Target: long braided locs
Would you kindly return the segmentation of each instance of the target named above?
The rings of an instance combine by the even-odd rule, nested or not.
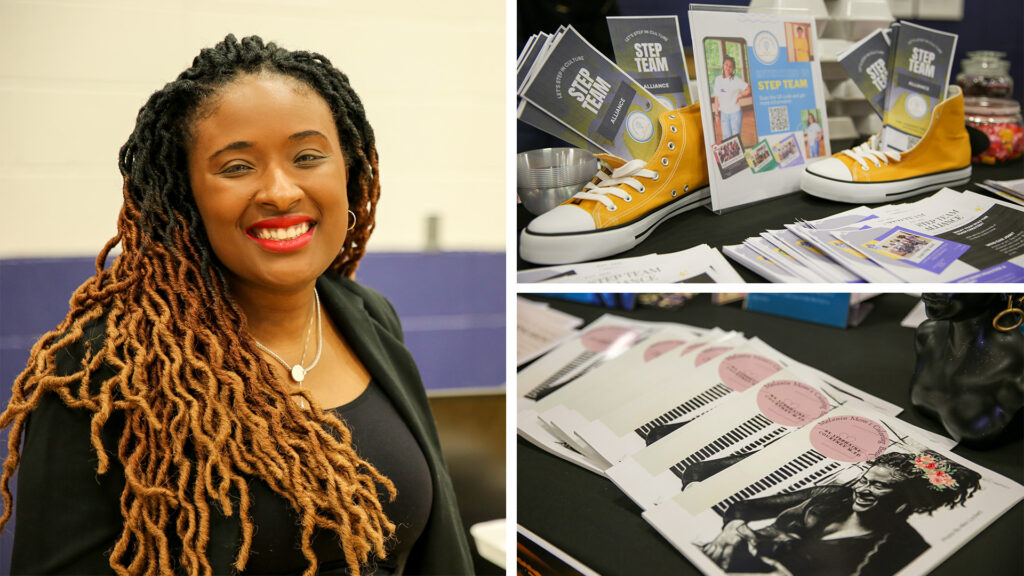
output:
[[[190,189],[187,157],[192,123],[221,88],[244,74],[284,74],[313,88],[331,106],[349,170],[348,200],[358,222],[330,269],[348,277],[354,273],[373,227],[379,184],[375,140],[361,103],[345,76],[320,54],[282,49],[255,36],[238,40],[231,34],[223,42],[202,51],[179,77],[151,96],[138,115],[135,130],[120,151],[119,164],[124,181],[124,202],[115,235],[98,255],[95,274],[73,293],[67,318],[33,347],[26,369],[16,378],[10,404],[0,417],[0,427],[11,428],[1,482],[4,507],[0,529],[10,520],[13,502],[9,483],[19,464],[21,439],[29,416],[46,394],[56,394],[67,406],[91,413],[91,440],[101,476],[110,470],[110,457],[100,436],[112,414],[122,412],[126,421],[117,443],[117,457],[127,479],[119,502],[125,525],[108,561],[120,575],[212,574],[208,556],[211,518],[217,506],[224,515],[239,514],[242,538],[233,567],[243,571],[248,561],[254,530],[247,477],[260,479],[290,504],[301,524],[301,549],[308,562],[305,574],[315,574],[318,564],[311,546],[314,529],[336,533],[353,574],[372,557],[383,558],[394,527],[382,510],[381,497],[394,498],[394,485],[354,452],[349,431],[340,419],[319,409],[300,411],[248,335],[245,315],[230,297],[225,274],[208,241]],[[72,347],[86,350],[78,368],[70,374],[57,371],[57,354]],[[90,351],[84,331],[100,322],[105,325],[103,342]],[[110,251],[120,242],[123,251],[105,268]]]

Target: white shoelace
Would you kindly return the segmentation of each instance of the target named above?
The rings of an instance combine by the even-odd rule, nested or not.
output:
[[[656,178],[657,174],[652,170],[645,169],[646,162],[637,158],[613,170],[609,176],[603,169],[597,176],[599,182],[596,184],[591,182],[584,186],[583,190],[575,194],[573,198],[600,201],[610,212],[618,209],[608,195],[616,196],[628,202],[632,200],[631,194],[626,190],[618,186],[623,185],[629,185],[640,193],[644,193],[645,187],[636,178]]]
[[[858,162],[863,170],[868,171],[869,167],[866,160],[871,160],[876,167],[881,167],[882,163],[888,165],[890,160],[898,162],[901,158],[900,152],[888,150],[880,150],[880,139],[878,133],[870,137],[868,141],[852,149],[844,150],[843,154],[853,159]]]

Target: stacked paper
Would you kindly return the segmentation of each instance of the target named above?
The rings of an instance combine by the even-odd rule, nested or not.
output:
[[[744,283],[742,279],[718,249],[702,244],[692,248],[669,254],[652,254],[643,256],[538,268],[520,271],[517,276],[517,282],[579,283]]]
[[[1024,208],[972,192],[959,192],[946,188],[917,202],[868,208],[863,206],[817,221],[801,221],[786,225],[784,230],[769,230],[738,245],[722,247],[726,255],[772,282],[916,282],[927,283],[950,282],[1024,282]]]
[[[706,574],[746,572],[803,573],[876,573],[925,574],[1024,497],[1024,487],[949,453],[954,442],[896,419],[899,408],[786,356],[757,339],[717,329],[707,330],[679,324],[651,324],[606,315],[520,373],[518,428],[522,436],[547,451],[610,479],[644,510],[643,518]]]

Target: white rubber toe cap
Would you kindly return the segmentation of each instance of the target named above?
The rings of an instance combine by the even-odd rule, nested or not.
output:
[[[807,167],[807,171],[813,174],[831,179],[849,182],[853,180],[851,172],[843,162],[835,158],[828,158],[828,159],[815,163]]]
[[[540,234],[575,233],[594,231],[596,227],[593,218],[589,213],[574,205],[568,205],[562,204],[532,220],[527,227],[528,232]]]

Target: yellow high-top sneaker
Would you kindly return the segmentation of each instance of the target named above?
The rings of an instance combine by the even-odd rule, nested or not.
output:
[[[659,117],[662,133],[660,145],[649,161],[639,160],[628,161],[611,155],[596,155],[605,164],[594,180],[567,201],[531,221],[521,234],[520,257],[527,261],[539,264],[561,264],[593,260],[616,254],[632,248],[644,240],[662,222],[685,211],[706,203],[709,198],[709,182],[699,103],[664,113]]]
[[[835,154],[829,159],[807,166],[801,178],[801,188],[809,194],[830,200],[860,204],[890,202],[946,187],[968,183],[971,175],[971,148],[965,125],[963,94],[959,86],[950,86],[946,99],[934,108],[928,130],[914,147],[903,153],[881,149],[879,135],[872,136],[867,143]]]

